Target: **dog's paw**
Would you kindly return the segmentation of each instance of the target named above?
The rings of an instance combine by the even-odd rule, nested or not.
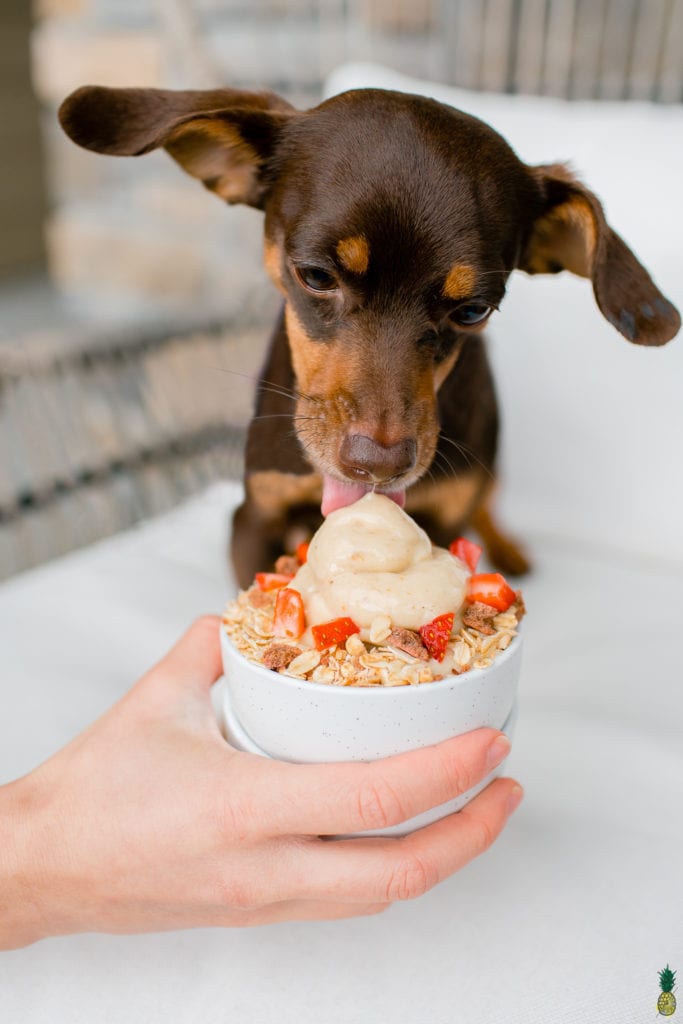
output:
[[[507,576],[520,576],[530,572],[532,564],[523,548],[514,539],[499,535],[494,538],[488,539],[485,546],[487,555],[493,566]]]

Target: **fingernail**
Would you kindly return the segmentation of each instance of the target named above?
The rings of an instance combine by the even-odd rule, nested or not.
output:
[[[509,753],[512,745],[506,735],[502,734],[494,740],[489,748],[487,754],[487,765],[489,769],[493,769],[499,765]]]
[[[508,796],[507,807],[508,805],[508,814],[512,814],[519,806],[524,796],[524,790],[520,785],[516,784],[511,790]]]

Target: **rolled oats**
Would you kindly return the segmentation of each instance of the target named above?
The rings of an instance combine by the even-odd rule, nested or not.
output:
[[[314,649],[305,650],[291,661],[287,669],[288,674],[305,676],[319,665],[320,661],[320,653]]]
[[[498,613],[493,619],[493,625],[497,630],[512,629],[514,630],[518,623],[517,617],[511,610],[503,613]]]
[[[477,668],[486,668],[493,664],[497,653],[506,649],[516,634],[523,607],[518,600],[508,611],[496,614],[491,620],[494,633],[487,636],[465,624],[449,639],[444,665],[432,660],[423,660],[398,647],[387,644],[394,625],[386,614],[375,616],[367,634],[370,642],[364,642],[358,634],[351,635],[343,646],[334,646],[321,653],[312,647],[306,634],[295,642],[302,650],[281,674],[329,685],[363,687],[421,685],[438,680],[450,672],[455,675]],[[227,606],[222,619],[223,627],[238,651],[250,660],[262,665],[265,653],[275,639],[272,630],[274,599],[269,593],[267,603],[255,597],[258,588],[252,587]]]
[[[461,669],[467,667],[470,663],[472,657],[471,648],[461,640],[458,640],[453,647],[453,660]]]
[[[358,656],[364,654],[366,649],[358,634],[352,634],[347,640],[345,646],[347,653],[352,656]]]
[[[391,632],[392,626],[390,616],[382,614],[374,617],[369,628],[369,638],[371,643],[375,644],[379,644],[388,638]]]

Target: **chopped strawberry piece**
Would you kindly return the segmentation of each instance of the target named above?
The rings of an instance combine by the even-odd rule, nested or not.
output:
[[[483,550],[482,547],[464,537],[459,537],[449,545],[449,549],[450,553],[465,563],[473,574],[476,570],[476,567]]]
[[[502,575],[497,573],[472,575],[469,580],[466,600],[471,603],[480,602],[495,608],[499,611],[505,611],[516,601],[516,594],[507,583]]]
[[[292,574],[269,572],[256,572],[255,577],[256,583],[261,591],[267,592],[285,587],[293,578]]]
[[[429,653],[430,657],[439,662],[444,659],[454,620],[454,613],[448,613],[437,617],[419,629],[420,636]]]
[[[298,560],[301,565],[305,564],[307,560],[309,546],[309,542],[302,542],[297,545],[296,550],[296,556]]]
[[[305,614],[303,600],[298,591],[283,586],[277,593],[273,625],[273,632],[275,636],[292,639],[297,639],[302,635],[305,629]]]
[[[341,645],[352,635],[360,632],[360,628],[350,617],[343,617],[318,625],[312,626],[311,630],[317,650],[323,650],[334,645]]]

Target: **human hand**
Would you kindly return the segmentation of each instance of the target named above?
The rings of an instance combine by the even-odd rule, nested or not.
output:
[[[329,919],[375,913],[398,901],[422,894],[488,848],[521,798],[522,790],[512,779],[497,779],[461,811],[403,838],[324,839],[320,838],[397,824],[470,788],[507,755],[507,738],[491,729],[481,729],[428,748],[369,763],[291,765],[236,751],[221,736],[210,704],[210,687],[221,674],[218,618],[207,617],[196,622],[170,652],[101,718],[29,775],[0,789],[0,822],[13,841],[1,844],[0,858],[0,948],[14,948],[50,935],[87,931],[126,933],[195,927],[255,925],[286,920]]]

